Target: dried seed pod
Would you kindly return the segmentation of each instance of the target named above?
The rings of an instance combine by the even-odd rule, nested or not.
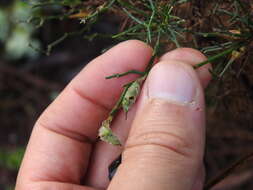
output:
[[[117,137],[117,136],[114,135],[110,127],[111,122],[112,120],[112,116],[109,116],[108,119],[104,120],[101,127],[100,127],[99,131],[99,135],[100,139],[110,144],[114,145],[119,146],[121,145],[120,141]]]
[[[234,50],[232,53],[231,58],[235,60],[236,59],[240,58],[245,52],[245,47],[242,47],[238,50]]]

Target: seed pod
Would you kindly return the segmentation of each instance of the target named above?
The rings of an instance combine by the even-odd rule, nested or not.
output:
[[[102,125],[99,130],[99,136],[101,140],[113,145],[119,146],[121,145],[120,141],[117,137],[117,136],[114,135],[110,127],[111,121],[112,121],[112,117],[110,116],[109,118],[104,121],[103,121]]]
[[[122,107],[125,113],[127,113],[134,103],[135,103],[138,96],[139,95],[141,86],[141,82],[137,80],[136,81],[132,83],[126,92],[126,93],[122,101]]]

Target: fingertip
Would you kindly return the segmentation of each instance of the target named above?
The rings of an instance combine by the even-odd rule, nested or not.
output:
[[[178,48],[163,55],[160,59],[160,61],[174,60],[186,63],[193,66],[207,60],[207,57],[199,51],[191,48]],[[210,71],[212,68],[211,64],[207,64],[197,69],[196,71],[198,75],[202,85],[205,89],[209,83],[211,79],[211,75]]]
[[[134,39],[132,40],[128,40],[124,42],[132,45],[139,46],[146,49],[150,52],[154,51],[153,50],[153,48],[146,43],[142,41]]]
[[[172,60],[176,60],[180,59],[180,61],[184,61],[190,63],[188,64],[194,65],[198,63],[206,60],[207,59],[206,56],[199,51],[192,48],[178,48],[174,50],[164,54],[160,59],[161,60],[168,60],[168,59]]]
[[[142,52],[143,53],[146,55],[152,55],[153,49],[152,47],[142,41],[133,39],[134,40],[128,40],[120,43],[114,47],[112,48],[115,49],[121,49],[122,46],[125,49],[127,49],[131,47],[132,48],[137,49],[141,51],[140,54],[140,56]],[[122,53],[124,53],[123,51]]]

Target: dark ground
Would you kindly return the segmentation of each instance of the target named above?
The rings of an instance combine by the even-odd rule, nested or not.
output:
[[[114,42],[103,39],[98,39],[92,42],[75,37],[65,41],[60,45],[54,48],[53,52],[49,57],[41,55],[38,59],[34,60],[25,59],[14,62],[9,62],[0,58],[0,119],[1,123],[0,144],[0,148],[6,150],[16,150],[17,147],[22,147],[26,146],[33,124],[41,113],[48,105],[52,101],[54,96],[58,94],[77,72],[90,60],[100,54],[103,49],[111,46]],[[253,152],[253,77],[253,64],[248,64],[242,68],[238,66],[241,71],[240,75],[235,74],[229,75],[226,79],[212,82],[208,91],[207,132],[206,165],[208,178],[215,176],[222,170],[246,154]],[[252,160],[243,165],[239,168],[217,188],[218,190],[253,189],[253,163]],[[36,35],[46,45],[56,37],[51,35],[53,29],[55,34],[57,29],[60,34],[65,28],[77,27],[72,23],[63,23],[58,22],[46,24]],[[15,182],[17,171],[0,165],[0,189],[5,189]],[[113,32],[117,30],[116,23],[104,21],[95,26],[94,31]],[[248,59],[252,59],[250,55]]]

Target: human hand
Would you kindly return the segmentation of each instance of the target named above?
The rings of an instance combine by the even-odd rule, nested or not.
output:
[[[166,54],[160,58],[159,63],[155,65],[144,84],[141,94],[137,102],[130,111],[126,121],[124,114],[120,113],[114,122],[112,128],[123,143],[124,147],[115,147],[100,141],[96,142],[98,129],[116,102],[120,95],[123,85],[134,79],[138,76],[130,75],[117,79],[105,80],[106,76],[131,70],[144,70],[152,55],[152,49],[142,42],[134,40],[123,42],[92,61],[76,76],[53,103],[48,107],[35,124],[19,173],[15,190],[78,190],[109,189],[109,190],[124,189],[166,190],[170,189],[177,190],[201,190],[204,178],[203,155],[205,136],[205,112],[203,89],[208,83],[210,79],[210,75],[208,71],[209,65],[204,66],[195,71],[190,67],[206,59],[200,52],[187,48],[177,49]],[[108,181],[108,166],[123,150],[123,159],[112,181]]]

